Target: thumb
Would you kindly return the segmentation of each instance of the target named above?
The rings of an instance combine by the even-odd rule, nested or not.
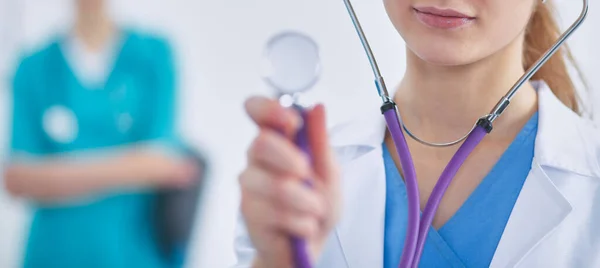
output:
[[[330,147],[327,131],[325,109],[323,105],[319,104],[307,113],[307,129],[308,137],[313,159],[313,166],[317,176],[326,184],[331,185],[336,178],[337,180],[337,168],[332,149]]]

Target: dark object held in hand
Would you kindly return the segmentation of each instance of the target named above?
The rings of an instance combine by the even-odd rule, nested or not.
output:
[[[185,152],[185,156],[194,161],[198,167],[194,184],[186,188],[180,189],[162,189],[157,193],[156,202],[155,221],[159,248],[166,261],[175,265],[175,267],[183,265],[187,248],[194,228],[195,220],[198,211],[200,199],[207,171],[207,166],[206,159],[199,153],[188,147]]]

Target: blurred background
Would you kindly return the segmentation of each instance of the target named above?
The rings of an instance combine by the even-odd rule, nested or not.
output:
[[[130,29],[150,43],[166,44],[172,53],[166,61],[172,62],[174,67],[168,70],[148,70],[152,72],[171,72],[176,82],[169,90],[174,91],[173,131],[200,162],[200,194],[190,197],[198,206],[189,208],[188,214],[193,215],[189,245],[184,261],[187,267],[228,267],[235,262],[232,245],[239,198],[237,175],[245,165],[245,151],[256,131],[243,112],[243,100],[253,94],[273,95],[261,77],[258,69],[265,44],[270,37],[284,30],[302,31],[315,39],[320,45],[324,74],[309,96],[327,105],[330,125],[348,120],[358,113],[378,109],[378,100],[367,60],[356,36],[342,1],[306,0],[302,1],[256,0],[197,1],[189,0],[81,0],[89,2],[104,2],[108,16],[119,27]],[[77,0],[0,0],[0,146],[1,158],[5,164],[11,159],[8,152],[15,146],[10,140],[14,105],[11,91],[13,78],[23,56],[38,52],[59,36],[70,36],[78,20]],[[403,73],[403,43],[387,20],[381,1],[354,0],[354,4],[390,87],[399,81]],[[32,204],[24,199],[12,197],[0,186],[0,267],[22,267],[33,214]],[[590,87],[586,100],[589,112],[598,120],[600,116],[600,77],[596,74],[600,64],[600,38],[596,33],[600,23],[600,12],[592,2],[590,17],[569,43]],[[556,0],[564,27],[570,25],[580,11],[580,0]],[[24,76],[25,81],[38,81],[34,72]],[[72,148],[63,148],[52,153],[78,151]],[[104,105],[87,98],[88,106]],[[53,130],[65,126],[51,120]],[[131,144],[141,140],[126,140],[117,145]],[[167,202],[165,206],[177,204],[176,200]],[[164,66],[160,59],[156,66]]]

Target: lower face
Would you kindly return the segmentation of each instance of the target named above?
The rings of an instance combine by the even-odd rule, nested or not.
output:
[[[104,7],[105,1],[103,0],[77,0],[76,4],[78,9],[81,11],[91,12],[100,10]]]
[[[453,66],[465,65],[482,60],[495,54],[511,44],[522,40],[522,36],[536,5],[538,0],[384,0],[385,7],[391,21],[406,43],[408,49],[422,60],[436,65]]]

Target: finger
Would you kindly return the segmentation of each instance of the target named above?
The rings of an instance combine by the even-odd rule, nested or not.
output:
[[[282,174],[304,178],[310,177],[312,170],[308,157],[304,154],[290,141],[286,139],[272,130],[263,128],[251,146],[248,153],[248,157],[251,163],[264,167],[275,173]]]
[[[273,128],[283,133],[288,136],[295,132],[301,124],[301,118],[294,110],[285,108],[280,105],[278,101],[262,97],[250,97],[245,103],[245,107],[246,111],[252,120],[259,126]]]
[[[315,217],[308,214],[294,212],[283,208],[272,202],[266,199],[246,196],[243,201],[242,206],[242,212],[244,215],[246,222],[251,226],[255,226],[260,229],[270,229],[273,231],[282,231],[288,234],[304,238],[311,237],[318,232],[319,224],[319,220]]]
[[[313,156],[313,167],[318,177],[324,179],[337,178],[337,168],[332,149],[330,147],[328,137],[326,124],[325,109],[323,105],[318,105],[308,112],[307,117],[308,118],[307,123],[309,142]]]
[[[243,190],[247,191],[252,195],[257,195],[276,203],[283,207],[294,211],[298,213],[306,213],[311,214],[320,218],[324,217],[325,209],[325,204],[323,199],[316,190],[307,188],[299,178],[287,177],[279,177],[264,170],[259,168],[249,168],[240,175],[240,184]]]

